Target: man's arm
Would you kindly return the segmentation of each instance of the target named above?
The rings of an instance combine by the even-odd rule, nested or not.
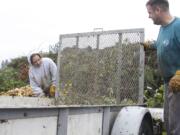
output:
[[[175,40],[176,40],[179,47],[180,47],[180,23],[176,25],[174,29],[175,29]]]
[[[43,94],[43,90],[41,88],[38,84],[36,80],[35,79],[35,78],[32,73],[33,72],[29,71],[29,75],[30,85],[33,91],[33,94],[36,96],[41,96]]]

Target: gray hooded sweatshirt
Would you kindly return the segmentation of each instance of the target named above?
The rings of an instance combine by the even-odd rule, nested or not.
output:
[[[36,95],[34,96],[38,96],[43,95],[43,92],[48,90],[51,84],[55,85],[56,87],[57,83],[57,67],[55,63],[49,58],[42,58],[42,62],[40,66],[38,67],[33,66],[30,62],[29,76],[30,84],[34,94]]]

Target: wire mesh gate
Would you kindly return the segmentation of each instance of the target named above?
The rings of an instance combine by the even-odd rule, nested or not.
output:
[[[139,43],[144,41],[144,29],[130,29],[126,30],[119,30],[96,32],[80,33],[72,34],[60,35],[60,49],[58,55],[58,66],[59,76],[58,74],[59,90],[62,96],[67,97],[67,100],[71,100],[70,104],[133,104],[142,103],[143,99],[144,75],[144,53],[142,48]]]

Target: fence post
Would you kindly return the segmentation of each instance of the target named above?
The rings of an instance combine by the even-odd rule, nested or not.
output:
[[[140,60],[139,67],[139,92],[138,99],[138,103],[141,104],[143,103],[144,87],[144,69],[145,63],[144,65],[145,55],[144,49],[141,45],[140,48],[140,58],[139,62]],[[140,36],[140,42],[144,42],[144,33],[142,32]]]
[[[121,100],[121,85],[120,87],[121,81],[121,72],[122,66],[121,68],[122,64],[122,33],[118,33],[118,39],[119,37],[118,41],[119,39],[117,46],[118,44],[117,49],[118,47],[117,52],[118,50],[117,58],[118,56],[117,61],[117,65],[118,63],[117,67],[117,71],[116,86],[116,102],[119,104]]]

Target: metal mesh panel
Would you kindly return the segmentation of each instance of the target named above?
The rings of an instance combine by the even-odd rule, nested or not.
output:
[[[138,42],[142,42],[144,37],[144,29],[133,29],[131,30],[120,30],[114,31],[94,32],[73,34],[61,35],[60,38],[60,46],[59,57],[60,57],[58,61],[60,66],[59,71],[60,73],[59,82],[61,94],[62,97],[66,97],[67,102],[73,104],[134,104],[142,102],[143,88],[143,63],[144,58],[142,50]]]

